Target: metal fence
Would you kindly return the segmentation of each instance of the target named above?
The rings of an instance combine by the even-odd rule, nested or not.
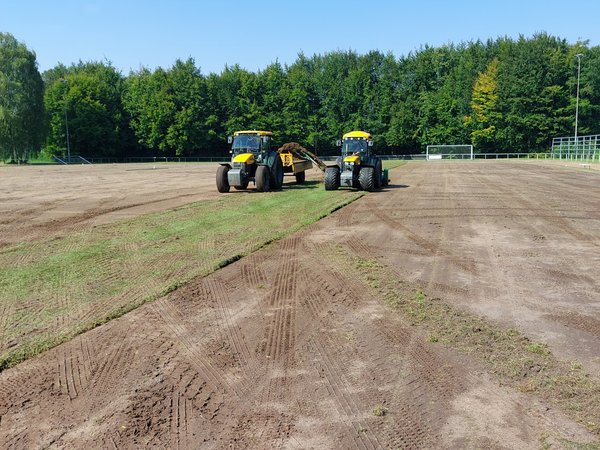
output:
[[[600,135],[585,135],[587,136],[569,137],[561,137],[553,138],[551,152],[553,158],[556,159],[563,160],[600,161]]]
[[[484,159],[488,160],[507,159],[543,160],[564,159],[582,160],[599,163],[600,149],[588,146],[583,153],[583,148],[577,153],[573,147],[570,151],[566,147],[547,153],[529,153],[517,152],[495,153],[476,153],[472,154],[473,159]],[[110,157],[84,157],[78,156],[71,158],[71,164],[91,163],[96,164],[135,163],[215,163],[230,161],[230,156],[186,157],[128,157],[124,158]],[[384,160],[405,160],[426,161],[428,156],[424,153],[419,154],[397,155],[393,154],[387,155],[377,155]],[[441,154],[443,160],[471,160],[471,153],[460,154]],[[338,156],[318,156],[322,161],[335,161]],[[68,164],[67,159],[56,158],[56,162],[60,164]]]

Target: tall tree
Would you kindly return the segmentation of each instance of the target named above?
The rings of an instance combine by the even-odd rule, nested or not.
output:
[[[35,155],[41,147],[45,129],[44,107],[43,100],[44,85],[40,74],[37,68],[36,55],[23,44],[18,42],[10,33],[0,33],[0,157],[5,160],[9,158],[13,161],[28,160],[31,155]]]
[[[124,155],[133,145],[128,116],[123,109],[122,100],[124,78],[110,63],[98,62],[80,62],[67,68],[60,65],[44,74],[46,85],[45,103],[50,119],[50,127],[47,139],[47,151],[52,154],[63,153],[67,144],[66,133],[66,122],[68,122],[70,144],[74,153],[86,156],[105,156]]]
[[[471,104],[472,114],[465,117],[465,124],[471,131],[472,144],[479,150],[484,151],[494,150],[496,135],[498,114],[497,110],[498,94],[497,78],[498,72],[498,59],[494,58],[488,65],[485,71],[480,73],[477,77],[474,83]]]

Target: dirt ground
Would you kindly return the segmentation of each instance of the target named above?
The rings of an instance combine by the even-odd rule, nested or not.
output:
[[[588,443],[596,438],[556,409],[533,396],[506,388],[473,357],[428,341],[424,332],[391,310],[339,257],[348,254],[374,259],[394,270],[399,279],[420,285],[425,292],[501,324],[516,327],[537,342],[546,343],[558,357],[581,362],[593,377],[600,376],[600,251],[600,172],[556,165],[501,161],[411,163],[391,171],[392,185],[382,192],[369,194],[310,227],[233,264],[16,367],[0,373],[0,448],[536,448],[559,445],[562,439]],[[213,171],[202,181],[202,167],[182,166],[153,171],[95,167],[66,169],[87,171],[89,183],[108,185],[123,208],[115,211],[106,191],[91,186],[85,194],[56,168],[25,168],[51,173],[32,183],[31,189],[51,190],[44,180],[65,181],[65,199],[17,200],[26,198],[15,179],[12,190],[2,190],[2,237],[4,244],[37,237],[92,220],[114,220],[112,214],[133,215],[143,201],[153,199],[145,210],[163,209],[215,195]],[[8,170],[1,167],[2,185]]]
[[[0,246],[18,242],[35,240],[52,234],[84,228],[146,213],[170,209],[184,204],[218,196],[214,176],[215,164],[108,164],[104,165],[38,166],[0,167]]]

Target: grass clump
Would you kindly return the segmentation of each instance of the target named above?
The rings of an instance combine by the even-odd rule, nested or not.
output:
[[[385,415],[388,411],[388,409],[382,404],[377,404],[373,409],[372,414],[377,417],[381,417]]]

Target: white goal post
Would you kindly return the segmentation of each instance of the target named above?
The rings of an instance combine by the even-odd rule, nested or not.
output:
[[[444,145],[427,145],[426,150],[426,160],[455,159],[473,159],[473,145],[450,145],[446,144]]]

